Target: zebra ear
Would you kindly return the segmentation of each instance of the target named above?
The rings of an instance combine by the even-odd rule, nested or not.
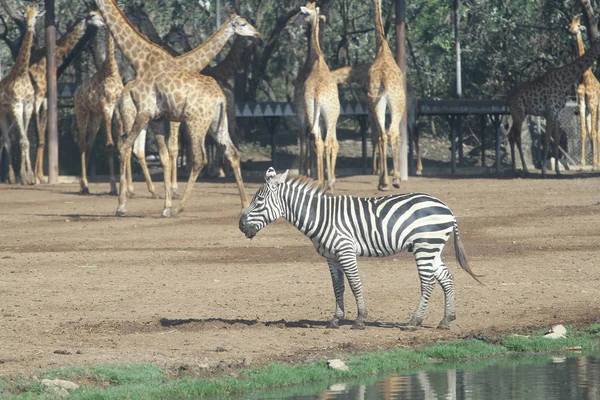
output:
[[[273,167],[269,167],[265,174],[265,181],[268,182],[276,176],[276,172],[274,168]]]
[[[279,186],[279,184],[283,184],[286,180],[289,172],[289,169],[283,173],[279,175],[278,174],[276,178],[276,182]]]

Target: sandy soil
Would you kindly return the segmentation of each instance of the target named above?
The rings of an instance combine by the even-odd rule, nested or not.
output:
[[[152,363],[167,367],[174,373],[226,373],[241,366],[257,365],[272,361],[297,362],[334,356],[356,350],[384,349],[518,328],[597,320],[600,310],[598,301],[600,240],[600,177],[581,179],[453,179],[413,178],[403,186],[402,192],[423,191],[438,196],[454,210],[473,270],[484,275],[485,287],[478,284],[457,266],[451,245],[446,248],[445,259],[455,277],[458,318],[450,332],[434,329],[443,314],[442,291],[436,287],[424,328],[406,332],[393,325],[407,321],[419,298],[418,274],[410,254],[378,259],[363,258],[359,263],[370,317],[366,331],[350,330],[350,320],[338,330],[325,330],[325,321],[333,315],[334,299],[328,269],[306,238],[283,220],[266,228],[251,242],[236,227],[241,205],[233,182],[198,182],[186,211],[173,219],[159,219],[163,201],[150,199],[141,183],[135,184],[139,197],[128,202],[129,217],[113,217],[118,200],[107,195],[108,183],[91,184],[92,196],[77,195],[78,185],[0,186],[0,376],[29,375],[59,366],[125,362]],[[376,195],[376,176],[356,176],[338,179],[339,194]],[[357,315],[352,295],[346,291],[348,319]],[[260,183],[247,183],[250,194]]]

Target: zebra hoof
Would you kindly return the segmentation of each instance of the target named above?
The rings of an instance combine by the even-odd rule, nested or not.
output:
[[[339,329],[339,321],[337,320],[330,320],[327,325],[326,328],[329,329]]]
[[[439,324],[437,327],[437,329],[444,330],[449,330],[450,328],[450,321],[443,319]]]
[[[172,199],[180,199],[181,195],[180,197],[179,191],[178,193],[176,190],[173,190],[171,195],[172,197]]]
[[[356,330],[364,330],[365,328],[365,323],[362,321],[356,321],[353,325],[351,329]]]
[[[112,187],[109,193],[110,196],[118,196],[118,192],[116,188],[112,189]]]
[[[160,197],[157,193],[153,192],[151,194],[151,199],[160,199]]]
[[[124,206],[120,206],[117,210],[115,215],[121,217],[126,215],[127,211],[125,207]]]
[[[165,218],[169,218],[172,217],[172,212],[170,208],[165,208],[162,213],[161,216]]]
[[[136,193],[132,191],[128,191],[127,193],[127,197],[131,199],[133,199],[137,197]]]
[[[389,191],[390,189],[389,184],[379,184],[378,189],[378,190],[383,191]]]
[[[398,182],[400,181],[394,180],[392,184],[393,187],[397,189],[401,188],[400,187],[400,183]]]
[[[83,195],[89,195],[90,193],[89,188],[87,187],[82,187],[80,191],[80,194]]]

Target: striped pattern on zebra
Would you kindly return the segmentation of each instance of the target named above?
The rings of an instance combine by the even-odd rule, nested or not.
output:
[[[435,197],[423,193],[395,194],[381,197],[363,198],[344,195],[333,197],[307,178],[299,177],[287,179],[288,171],[278,175],[273,168],[268,168],[265,177],[266,183],[257,191],[252,201],[240,217],[239,228],[249,238],[253,238],[262,228],[282,216],[311,239],[318,253],[327,259],[332,279],[336,302],[335,314],[327,327],[339,328],[339,320],[344,317],[344,275],[348,281],[357,303],[358,315],[353,328],[362,329],[367,315],[357,264],[357,256],[387,256],[404,251],[412,252],[415,258],[421,284],[421,296],[419,304],[409,323],[410,326],[419,326],[424,318],[429,299],[436,281],[443,287],[445,302],[445,315],[438,328],[449,329],[451,321],[455,320],[455,302],[452,276],[441,259],[442,250],[450,235],[454,233],[455,253],[460,266],[476,280],[481,283],[469,267],[454,215],[446,205]]]

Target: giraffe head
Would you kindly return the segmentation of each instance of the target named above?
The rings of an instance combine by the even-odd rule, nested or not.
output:
[[[237,35],[242,36],[247,36],[251,37],[260,38],[261,36],[259,32],[245,19],[236,14],[232,14],[232,16],[229,22],[230,26]]]
[[[44,12],[37,9],[38,8],[34,5],[26,5],[25,12],[25,17],[28,28],[32,29],[34,28],[37,17],[41,16],[45,13]]]
[[[325,22],[325,16],[319,15],[320,9],[316,6],[316,2],[312,1],[308,1],[305,6],[300,6],[300,11],[297,17],[294,22],[295,24],[310,23],[313,19],[315,15]]]
[[[86,17],[86,22],[89,26],[90,25],[98,27],[101,27],[105,25],[104,21],[99,11],[95,10],[89,12]]]
[[[570,24],[568,29],[571,34],[575,35],[579,34],[583,31],[585,30],[585,26],[581,25],[580,21],[581,17],[581,13],[577,15],[573,16]]]

